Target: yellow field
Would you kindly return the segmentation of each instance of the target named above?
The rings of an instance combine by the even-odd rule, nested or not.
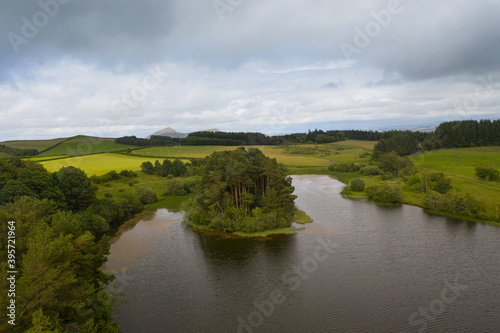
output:
[[[140,170],[140,165],[146,161],[150,161],[153,163],[157,160],[163,160],[158,158],[137,157],[120,154],[107,153],[105,154],[99,154],[82,156],[41,162],[45,167],[45,168],[51,172],[57,171],[63,167],[72,166],[79,168],[85,171],[88,176],[97,175],[101,175],[114,170],[118,172],[125,170],[131,170],[135,171]]]

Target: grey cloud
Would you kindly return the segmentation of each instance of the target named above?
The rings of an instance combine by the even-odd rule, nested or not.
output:
[[[8,37],[10,32],[22,35],[23,17],[30,19],[41,10],[39,1],[44,3],[64,0],[37,0],[30,1],[0,0],[0,119],[10,130],[8,137],[15,136],[19,129],[28,126],[31,134],[37,131],[30,128],[40,123],[39,133],[61,133],[62,128],[91,128],[99,125],[89,115],[96,115],[111,122],[109,136],[131,128],[132,118],[136,131],[146,131],[159,124],[192,130],[215,127],[255,130],[266,127],[269,120],[286,111],[287,126],[293,129],[296,124],[330,122],[336,119],[345,123],[352,119],[400,119],[403,123],[411,117],[436,119],[441,114],[456,114],[453,104],[473,101],[477,106],[464,112],[468,116],[499,115],[494,109],[500,102],[496,94],[485,95],[476,104],[475,90],[482,87],[476,77],[491,78],[491,85],[499,92],[500,66],[500,2],[492,0],[418,0],[400,0],[401,13],[392,15],[388,23],[348,60],[339,45],[347,43],[355,46],[355,28],[363,29],[375,20],[373,12],[387,11],[389,0],[356,1],[304,0],[244,0],[221,20],[211,1],[187,0],[71,0],[32,37],[15,52]],[[118,118],[112,108],[114,102],[141,82],[149,66],[159,65],[170,76],[126,117]],[[19,118],[43,113],[46,118],[37,117],[29,124],[23,124]],[[210,127],[203,124],[212,120]]]

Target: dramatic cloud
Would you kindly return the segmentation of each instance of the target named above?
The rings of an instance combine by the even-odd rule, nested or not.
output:
[[[492,0],[467,1],[398,0],[357,2],[318,0],[285,1],[243,0],[172,1],[160,0],[133,1],[129,0],[50,0],[28,1],[0,0],[0,140],[93,134],[102,136],[133,135],[144,136],[167,126],[186,131],[217,127],[229,131],[261,131],[270,134],[306,130],[310,128],[339,129],[348,127],[379,128],[430,125],[452,119],[498,118],[500,114],[500,31],[498,22],[500,2]]]

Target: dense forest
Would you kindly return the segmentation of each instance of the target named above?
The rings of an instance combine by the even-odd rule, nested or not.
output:
[[[191,199],[187,209],[186,218],[192,224],[206,226],[217,231],[232,232],[257,232],[271,229],[289,227],[292,222],[295,211],[293,188],[291,184],[291,178],[286,176],[283,165],[277,163],[275,159],[268,158],[258,149],[241,147],[233,151],[215,152],[203,161],[202,178],[195,193]]]
[[[375,141],[380,139],[381,135],[379,132],[355,130],[337,131],[324,131],[316,129],[307,133],[302,133],[271,136],[267,136],[261,133],[257,133],[241,132],[237,133],[221,132],[199,132],[191,133],[185,138],[181,140],[181,145],[212,145],[235,146],[258,145],[274,145],[291,144],[314,143],[328,143],[341,141],[349,139],[356,140],[366,140]]]
[[[164,146],[177,145],[181,143],[181,139],[177,138],[171,138],[167,136],[152,136],[148,139],[142,138],[138,138],[135,136],[124,136],[126,137],[115,138],[115,143],[138,146],[142,147],[153,146]]]
[[[424,148],[428,150],[443,148],[454,148],[479,146],[500,145],[500,120],[483,120],[479,121],[471,120],[466,121],[460,121],[446,122],[439,125],[434,132],[435,133],[424,141]]]
[[[0,332],[117,332],[111,313],[112,300],[104,288],[114,278],[98,270],[106,260],[110,244],[105,232],[120,225],[126,218],[143,209],[141,196],[125,192],[114,197],[96,198],[97,187],[82,170],[74,167],[65,167],[51,174],[39,163],[10,158],[0,160],[0,233],[6,235],[10,232],[15,234],[16,288],[15,292],[16,308],[16,326],[9,325],[5,319],[0,322]],[[9,290],[7,259],[12,250],[9,246],[7,237],[1,237],[1,290]],[[8,297],[0,297],[0,304],[3,310],[7,308]],[[134,177],[134,173],[122,171],[117,177]]]

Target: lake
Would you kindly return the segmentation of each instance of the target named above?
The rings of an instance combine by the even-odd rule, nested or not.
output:
[[[112,245],[104,271],[116,274],[117,278],[109,289],[118,298],[124,300],[114,315],[124,332],[498,332],[500,325],[500,228],[428,214],[420,208],[406,205],[396,206],[378,206],[364,200],[348,200],[339,195],[344,184],[327,176],[293,175],[297,206],[313,218],[314,222],[294,235],[282,235],[266,241],[250,239],[223,239],[194,232],[183,223],[183,214],[162,209],[153,214],[146,215],[131,229],[124,232]]]

